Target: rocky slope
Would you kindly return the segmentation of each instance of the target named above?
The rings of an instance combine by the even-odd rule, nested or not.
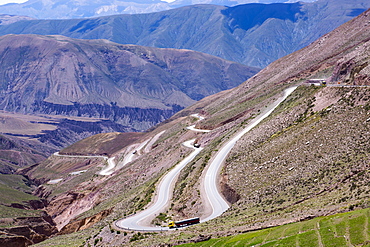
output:
[[[11,34],[25,34],[62,35],[74,38],[89,39],[104,39],[123,44],[133,44],[163,48],[189,49],[206,53],[248,65],[262,68],[279,58],[306,46],[323,35],[356,16],[370,7],[369,1],[353,0],[349,2],[345,0],[320,0],[312,3],[260,4],[249,4],[232,7],[209,5],[201,5],[189,6],[157,13],[130,15],[119,15],[87,19],[63,20],[44,20],[22,21],[0,27],[0,35]]]
[[[83,176],[68,177],[57,186],[43,185],[45,197],[54,202],[50,210],[55,215],[62,215],[56,223],[72,232],[81,228],[86,230],[74,233],[72,241],[70,235],[50,239],[37,246],[57,245],[68,240],[71,245],[99,245],[154,246],[204,240],[216,236],[224,236],[246,231],[308,219],[313,217],[369,207],[369,152],[367,143],[369,139],[370,92],[368,87],[348,87],[358,83],[369,85],[368,77],[370,10],[359,17],[347,23],[303,49],[275,62],[239,87],[206,98],[178,113],[168,121],[159,125],[135,143],[139,144],[159,134],[158,139],[147,147],[140,157],[108,177],[94,177],[97,168],[86,163],[74,169],[89,169]],[[172,202],[168,209],[154,219],[152,223],[165,224],[166,219],[179,219],[205,215],[208,207],[203,204],[201,183],[203,172],[219,148],[234,134],[261,112],[281,94],[282,90],[293,85],[300,85],[293,94],[266,119],[238,142],[226,161],[220,177],[220,186],[225,196],[232,205],[221,217],[206,223],[176,231],[144,234],[116,229],[112,224],[115,220],[143,209],[153,198],[153,192],[159,178],[189,152],[181,143],[195,137],[204,149],[181,173],[176,183]],[[48,166],[51,175],[54,170],[71,167],[77,160],[57,160],[53,157],[38,168],[29,171],[30,176],[42,179],[42,171]],[[212,128],[210,133],[196,133],[185,128],[195,123],[197,119],[189,115],[199,113],[207,117],[197,126]],[[324,79],[331,84],[326,87],[306,85],[307,79]],[[129,150],[127,146],[115,154],[117,159],[123,159]],[[93,225],[88,224],[89,219],[103,219]],[[343,71],[342,77],[337,77],[338,71]],[[345,86],[334,87],[339,83]]]
[[[34,184],[24,177],[19,175],[6,175],[0,174],[0,186],[1,196],[0,207],[1,211],[0,216],[0,246],[27,246],[31,244],[40,242],[58,232],[52,219],[43,209],[47,205],[47,201],[39,198],[30,194],[34,188],[35,184]]]

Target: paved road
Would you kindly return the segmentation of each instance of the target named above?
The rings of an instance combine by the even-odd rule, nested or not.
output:
[[[97,174],[105,176],[111,175],[114,171],[114,169],[116,165],[114,161],[115,157],[112,157],[107,160],[108,164],[108,166],[106,167]]]
[[[215,218],[219,216],[229,208],[228,204],[218,190],[218,180],[217,178],[220,170],[227,156],[238,140],[245,134],[260,123],[264,119],[272,113],[274,109],[290,95],[297,87],[292,87],[284,91],[284,95],[280,98],[272,105],[268,111],[263,114],[258,116],[244,129],[240,132],[221,148],[217,154],[208,168],[204,180],[204,189],[206,193],[206,197],[208,201],[212,208],[212,213],[206,218],[201,220],[204,222]]]
[[[97,155],[96,156],[92,155],[89,156],[85,155],[87,156],[83,155],[63,155],[58,153],[60,152],[56,152],[52,155],[62,157],[81,158],[99,158],[108,159],[108,157],[107,156],[103,156]]]
[[[53,154],[53,155],[61,157],[79,158],[102,158],[108,162],[108,166],[102,169],[102,170],[97,174],[106,176],[112,174],[116,165],[114,161],[115,157],[108,158],[107,156],[98,156],[100,155],[95,156],[73,155],[63,155],[58,153],[60,152],[57,152]]]
[[[161,181],[157,189],[157,194],[155,202],[146,209],[134,215],[124,219],[121,219],[115,222],[116,226],[124,229],[144,231],[158,231],[169,230],[169,227],[160,227],[146,226],[144,221],[149,219],[163,211],[163,209],[167,207],[171,198],[172,192],[172,185],[179,173],[203,148],[195,148],[191,145],[195,140],[190,140],[182,144],[195,150],[177,165],[166,174]]]
[[[193,147],[194,140],[190,140],[182,144],[195,150],[171,170],[163,177],[157,189],[158,194],[154,203],[152,204],[146,209],[132,216],[119,220],[115,222],[116,226],[125,229],[143,231],[160,231],[169,230],[169,227],[160,227],[148,226],[147,221],[160,213],[168,206],[172,193],[172,185],[179,173],[202,149]],[[204,222],[215,218],[219,216],[230,207],[219,192],[217,185],[218,183],[217,176],[222,165],[227,155],[238,140],[246,133],[261,122],[265,118],[271,114],[275,108],[291,94],[297,87],[287,89],[284,93],[284,96],[280,98],[271,106],[267,112],[255,118],[253,122],[248,125],[244,130],[239,133],[231,140],[222,147],[209,167],[206,172],[204,183],[207,198],[212,208],[212,214],[201,221]],[[208,132],[208,130],[196,130],[194,125],[187,128],[195,131]],[[202,119],[199,115],[193,115],[201,119]]]
[[[188,127],[187,128],[187,129],[197,132],[202,132],[206,133],[211,131],[212,130],[197,129],[195,128],[196,124],[195,124],[193,125],[192,125]],[[191,116],[198,118],[200,121],[206,119],[198,114],[192,114]]]
[[[106,160],[107,160],[108,165],[101,170],[98,174],[103,176],[107,176],[112,174],[116,169],[116,164],[114,161],[115,157],[110,158],[106,156],[102,156],[96,155],[98,156],[72,155],[63,155],[58,153],[60,152],[55,152],[54,155],[57,156],[62,157],[81,158],[102,158]],[[119,169],[120,169],[127,164],[133,160],[138,151],[139,151],[147,144],[149,140],[146,140],[138,146],[135,153],[131,152],[127,155],[125,157],[123,161],[124,162],[119,163],[117,167]]]

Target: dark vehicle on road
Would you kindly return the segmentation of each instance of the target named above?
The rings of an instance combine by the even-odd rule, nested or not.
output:
[[[179,221],[173,221],[169,222],[168,226],[170,227],[168,228],[176,228],[183,227],[191,225],[200,223],[200,218],[198,217],[193,218]]]

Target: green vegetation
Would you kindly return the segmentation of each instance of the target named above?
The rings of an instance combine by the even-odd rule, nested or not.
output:
[[[44,241],[32,246],[43,247],[47,247],[51,246],[56,247],[69,247],[73,246],[76,247],[85,246],[86,242],[86,240],[91,238],[90,234],[94,234],[94,232],[92,231],[85,230],[78,232],[67,235],[59,235],[52,238],[53,239],[48,239]],[[100,242],[100,240],[102,239],[98,238]]]
[[[169,218],[166,213],[161,213],[157,216],[156,217],[156,218],[163,222],[166,222]]]
[[[227,237],[196,243],[185,244],[180,246],[186,247],[195,246],[200,246],[204,247],[209,246],[259,246],[263,247],[272,246],[325,246],[370,246],[370,232],[368,226],[370,214],[370,208],[361,210],[329,216],[316,218],[311,220],[250,232],[234,236]]]
[[[30,194],[26,193],[30,191],[30,187],[28,186],[28,182],[23,176],[15,175],[6,175],[0,174],[0,195],[1,199],[0,210],[0,218],[2,218],[27,217],[39,216],[41,211],[33,210],[29,210],[11,207],[9,206],[14,203],[23,205],[27,208],[27,202],[31,200],[39,200],[39,198]],[[6,226],[9,224],[1,222],[0,225],[2,226]]]
[[[146,238],[148,236],[154,235],[157,233],[144,233],[139,232],[135,233],[130,239],[130,242],[132,242]]]
[[[19,191],[2,184],[0,184],[0,188],[1,202],[2,204],[21,203],[25,201],[34,200],[38,200],[39,198],[35,196]]]
[[[20,175],[8,174],[0,174],[0,184],[2,184],[10,187],[14,189],[29,193],[31,193],[30,182],[24,177]]]
[[[2,205],[0,205],[0,218],[5,218],[24,217],[36,217],[40,216],[41,212],[42,211],[34,210],[28,210],[10,207]],[[0,226],[6,226],[9,224],[5,223],[0,223]]]

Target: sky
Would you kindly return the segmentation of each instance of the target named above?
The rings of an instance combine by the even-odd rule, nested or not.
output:
[[[26,0],[0,0],[0,5],[3,5],[9,3],[22,3],[28,1]]]

